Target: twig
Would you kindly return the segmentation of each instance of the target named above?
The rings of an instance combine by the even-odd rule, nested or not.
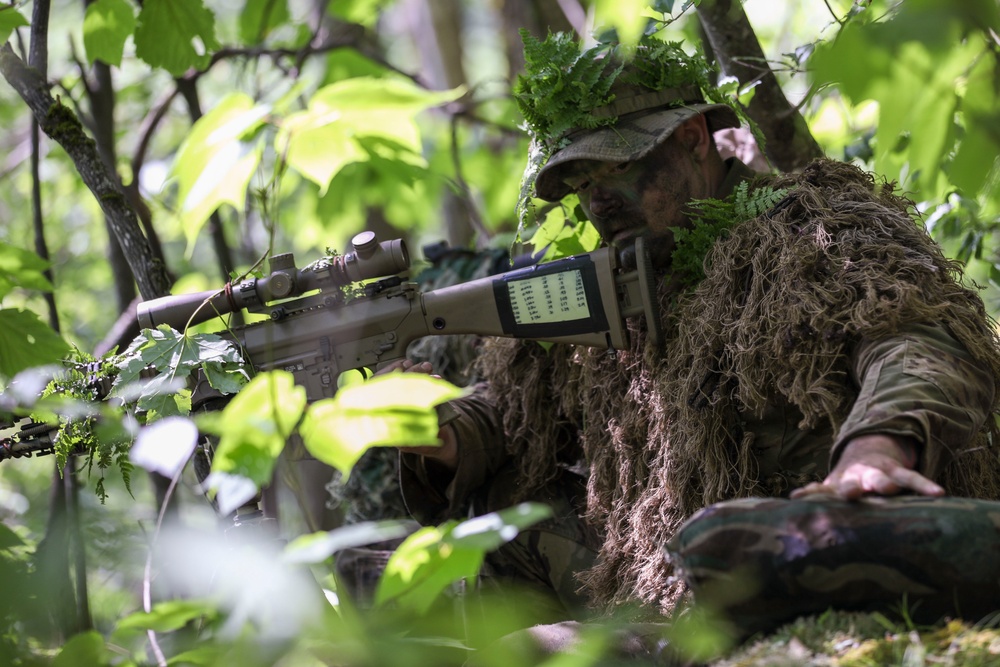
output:
[[[456,182],[460,190],[462,199],[468,214],[470,224],[475,231],[478,238],[477,246],[483,247],[488,241],[490,236],[483,222],[480,214],[472,199],[471,191],[462,174],[461,159],[459,154],[457,133],[458,119],[458,114],[454,114],[450,123],[451,134],[451,143],[450,147]]]
[[[152,609],[151,581],[152,577],[153,548],[162,530],[163,523],[167,512],[167,508],[185,467],[181,466],[171,479],[164,495],[157,518],[156,528],[150,542],[144,569],[143,586],[142,590],[143,608],[146,613],[151,613]],[[151,629],[146,632],[157,663],[158,667],[166,667],[168,663],[157,639],[156,632]]]

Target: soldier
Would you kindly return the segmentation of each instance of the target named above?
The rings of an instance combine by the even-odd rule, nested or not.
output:
[[[439,448],[403,449],[402,480],[407,504],[419,520],[432,523],[470,507],[478,514],[530,498],[553,504],[556,518],[525,534],[493,556],[493,574],[549,595],[551,619],[577,612],[584,601],[604,608],[637,603],[657,613],[670,613],[684,587],[661,550],[688,517],[712,503],[746,497],[853,499],[892,495],[997,497],[1000,486],[994,421],[1000,378],[1000,345],[979,296],[961,284],[961,266],[947,259],[912,216],[912,204],[852,165],[821,159],[795,175],[758,178],[738,160],[721,158],[712,134],[746,120],[711,87],[704,63],[672,44],[648,42],[633,55],[602,59],[597,50],[567,55],[568,40],[558,36],[527,44],[527,70],[516,91],[533,139],[525,192],[552,202],[574,194],[605,242],[629,255],[638,236],[646,238],[658,274],[664,345],[649,346],[641,326],[635,326],[632,348],[616,352],[506,340],[491,341],[478,360],[485,381],[475,396],[452,404]],[[568,642],[557,632],[548,635],[550,649]]]

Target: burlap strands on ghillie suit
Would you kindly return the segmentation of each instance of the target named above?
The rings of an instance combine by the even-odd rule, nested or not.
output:
[[[797,176],[782,177],[771,185],[789,189],[789,194],[768,213],[736,226],[709,254],[705,280],[683,295],[661,291],[667,342],[662,353],[646,348],[640,331],[632,349],[612,356],[605,351],[555,346],[548,354],[537,343],[494,340],[480,360],[503,418],[510,454],[518,461],[524,495],[544,484],[576,456],[589,463],[588,519],[607,531],[597,565],[582,580],[597,604],[610,605],[639,600],[664,612],[671,608],[681,585],[672,582],[660,549],[683,520],[699,508],[726,499],[788,492],[760,481],[751,449],[755,434],[746,431],[739,416],[760,413],[768,400],[784,401],[802,412],[801,428],[810,429],[827,422],[836,432],[857,396],[849,377],[849,352],[859,339],[887,337],[911,322],[942,323],[1000,383],[1000,345],[978,294],[960,285],[961,265],[949,260],[910,215],[911,204],[851,165],[819,160]],[[959,453],[940,481],[951,495],[1000,498],[995,427],[991,418],[967,451]]]

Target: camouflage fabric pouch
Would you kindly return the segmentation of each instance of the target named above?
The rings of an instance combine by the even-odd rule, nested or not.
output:
[[[797,616],[819,613],[829,608],[891,612],[903,610],[917,622],[933,622],[946,615],[974,621],[1000,608],[1000,502],[955,498],[900,497],[867,499],[851,502],[816,496],[799,500],[750,498],[708,506],[689,519],[666,546],[667,558],[691,588],[696,601],[717,609],[747,633],[770,629]]]

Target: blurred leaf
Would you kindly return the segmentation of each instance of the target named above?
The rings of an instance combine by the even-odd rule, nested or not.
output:
[[[995,130],[998,120],[995,109],[996,59],[990,56],[982,18],[999,14],[994,3],[978,1],[966,4],[927,0],[901,3],[882,21],[865,23],[852,19],[838,34],[835,41],[819,46],[809,61],[814,84],[835,83],[854,104],[870,99],[879,103],[879,116],[875,136],[875,171],[903,180],[907,175],[913,180],[904,184],[918,201],[939,200],[957,186],[974,196],[992,166],[1000,145]],[[966,141],[959,143],[955,117],[965,124]],[[945,169],[958,144],[958,152],[949,174]]]
[[[264,40],[274,28],[289,21],[290,17],[287,0],[247,0],[239,16],[240,37],[244,44],[257,44]]]
[[[284,549],[283,562],[298,564],[314,564],[323,562],[335,553],[344,549],[368,545],[405,536],[412,530],[412,523],[401,521],[390,520],[375,522],[364,522],[341,527],[330,531],[314,533],[297,537]]]
[[[347,21],[360,24],[368,28],[373,28],[380,15],[381,10],[395,0],[339,0],[328,5],[328,10],[332,15]]]
[[[306,405],[305,388],[295,385],[292,374],[285,371],[270,371],[256,376],[222,411],[223,427],[212,464],[212,471],[238,474],[251,480],[259,486],[270,482],[275,460],[283,449],[286,441],[301,417]]]
[[[181,76],[191,68],[202,69],[208,64],[211,52],[219,47],[215,34],[215,15],[199,0],[144,0],[138,17],[134,37],[137,56],[154,68],[162,68],[174,76]]]
[[[627,45],[635,45],[644,33],[649,16],[649,0],[595,0],[593,8],[594,12],[594,25],[599,28],[606,29],[613,29],[617,35],[620,43]]]
[[[421,374],[392,373],[372,378],[366,382],[353,384],[339,391],[334,398],[318,401],[310,406],[300,429],[304,444],[312,455],[348,475],[360,456],[371,447],[407,445],[414,446],[438,444],[438,418],[433,406],[464,395],[468,392],[440,379]]]
[[[69,353],[71,348],[62,337],[46,324],[33,312],[20,309],[0,309],[0,348],[0,377],[11,378],[19,372],[28,368],[57,362]]]
[[[44,275],[44,271],[49,267],[49,263],[42,259],[35,253],[21,249],[0,241],[0,299],[7,295],[15,287],[45,291],[52,291],[52,285]]]
[[[252,136],[262,125],[271,108],[256,103],[245,93],[231,93],[225,97],[210,111],[197,121],[179,150],[172,169],[179,182],[180,217],[190,249],[208,217],[223,204],[227,203],[241,211],[244,207],[248,184],[260,160],[260,150]]]
[[[218,644],[209,644],[173,655],[167,661],[167,665],[181,665],[185,667],[192,665],[203,665],[207,666],[224,664],[221,659],[226,650],[224,645]]]
[[[0,552],[5,552],[17,547],[24,545],[24,541],[13,531],[6,525],[0,522]]]
[[[171,417],[157,422],[142,429],[129,455],[131,462],[151,472],[156,472],[170,479],[177,477],[193,453],[198,441],[198,429],[191,420],[180,417]]]
[[[86,7],[83,28],[83,39],[88,61],[91,66],[98,58],[109,65],[120,66],[125,43],[128,37],[132,35],[136,26],[136,19],[132,5],[126,0],[97,0]]]
[[[449,538],[452,543],[466,547],[482,549],[486,551],[493,551],[515,538],[519,532],[541,521],[553,517],[553,512],[549,506],[538,503],[522,503],[513,507],[479,516],[465,521],[455,527]]]
[[[110,664],[110,654],[101,635],[95,631],[79,633],[68,640],[51,663],[52,667],[100,667]]]
[[[0,44],[5,43],[11,34],[16,28],[30,25],[28,20],[17,10],[13,4],[4,4],[0,6]]]
[[[246,477],[238,474],[230,474],[223,472],[211,472],[202,485],[203,490],[213,498],[217,504],[219,514],[227,516],[231,514],[255,497],[259,490],[259,485]]]
[[[535,253],[545,250],[542,260],[546,262],[562,258],[592,251],[599,247],[601,240],[600,235],[590,222],[586,220],[576,222],[566,215],[566,208],[556,207],[549,211],[539,228],[532,236],[530,241]]]
[[[116,629],[131,629],[152,630],[156,632],[169,632],[182,628],[190,622],[205,617],[214,617],[218,614],[214,605],[207,602],[195,600],[173,600],[156,603],[149,613],[142,611],[133,613],[120,621]]]
[[[949,173],[954,184],[969,196],[974,196],[986,183],[991,171],[996,168],[997,157],[1000,153],[1000,97],[997,90],[997,83],[1000,78],[1000,69],[996,58],[981,58],[969,73],[965,81],[965,89],[962,98],[962,115],[964,130],[957,152],[949,168]],[[997,198],[997,192],[987,193],[988,198]],[[994,205],[994,210],[1000,214],[1000,206]]]

